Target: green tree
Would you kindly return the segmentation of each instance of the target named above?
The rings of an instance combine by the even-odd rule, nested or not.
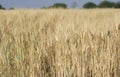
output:
[[[56,3],[51,6],[53,8],[67,8],[67,5],[63,3]]]
[[[1,5],[0,5],[0,9],[6,9]]]
[[[100,8],[111,8],[115,7],[115,3],[114,2],[110,2],[106,0],[102,1],[99,5]]]
[[[82,6],[84,7],[82,8],[96,8],[98,6],[94,3],[92,2],[88,2]]]
[[[115,8],[120,8],[120,2],[116,2],[118,3],[115,3]]]

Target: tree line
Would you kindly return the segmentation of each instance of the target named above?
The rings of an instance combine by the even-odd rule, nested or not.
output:
[[[92,8],[120,8],[120,2],[113,2],[105,0],[101,2],[98,4],[98,5],[93,2],[88,2],[83,5],[83,8],[89,9]],[[68,6],[64,3],[56,3],[51,6],[47,7],[41,7],[44,8],[68,8]],[[73,8],[75,8],[77,6],[77,2],[73,2],[72,7]],[[0,9],[6,9],[1,5],[0,5]],[[8,8],[11,9],[15,9],[13,8]]]
[[[98,4],[98,5],[93,2],[88,2],[83,5],[83,8],[120,8],[120,2],[112,2],[105,0],[101,2]]]

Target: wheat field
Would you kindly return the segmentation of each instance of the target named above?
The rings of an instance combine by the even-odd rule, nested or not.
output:
[[[29,10],[23,9],[20,9],[16,10],[0,10],[0,77],[120,77],[120,10],[118,9],[90,9],[88,10],[82,9],[33,9]]]

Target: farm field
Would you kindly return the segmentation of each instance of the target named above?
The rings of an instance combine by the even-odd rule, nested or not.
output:
[[[17,10],[0,10],[0,77],[120,77],[120,10],[118,9],[91,9],[87,10],[83,9],[46,9],[48,10],[43,9],[39,10],[38,9],[28,10],[24,9],[21,9]]]

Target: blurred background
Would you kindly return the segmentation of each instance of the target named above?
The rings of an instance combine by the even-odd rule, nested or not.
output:
[[[0,8],[3,9],[8,9],[23,8],[120,8],[120,0],[0,0]]]

